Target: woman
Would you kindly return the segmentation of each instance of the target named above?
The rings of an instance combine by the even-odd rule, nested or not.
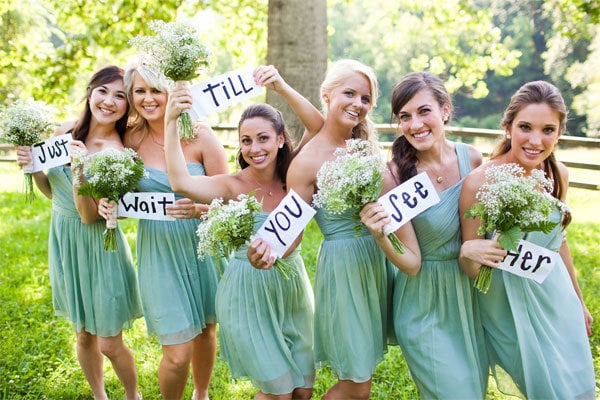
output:
[[[421,398],[480,399],[485,397],[488,375],[488,365],[481,347],[483,334],[473,308],[473,289],[469,278],[461,271],[458,261],[461,239],[458,206],[458,200],[463,180],[470,170],[481,164],[481,153],[471,146],[450,141],[446,138],[445,127],[450,121],[453,110],[451,98],[440,78],[428,72],[414,72],[406,75],[393,89],[391,104],[392,112],[398,122],[401,133],[392,144],[392,159],[389,163],[389,170],[397,185],[425,171],[439,194],[440,201],[412,219],[422,258],[421,270],[414,277],[398,272],[394,285],[393,310],[395,333]]]
[[[583,399],[595,399],[595,382],[594,369],[587,335],[591,334],[592,318],[584,303],[577,281],[571,254],[563,231],[570,220],[570,214],[563,215],[556,208],[550,218],[558,224],[551,233],[531,232],[524,239],[558,253],[559,257],[556,264],[542,284],[501,270],[493,270],[489,292],[477,294],[491,365],[500,390],[510,394],[523,394],[526,398]],[[565,130],[567,111],[564,101],[557,88],[545,81],[536,81],[525,84],[513,96],[503,115],[502,124],[506,135],[495,150],[487,163],[472,172],[465,180],[460,198],[461,216],[476,202],[476,192],[486,180],[485,172],[488,167],[514,163],[523,168],[527,176],[535,169],[542,170],[554,184],[552,196],[564,202],[568,185],[568,171],[562,163],[556,161],[554,150],[560,136]],[[462,234],[461,265],[468,275],[476,277],[482,264],[495,268],[508,253],[494,240],[488,240],[477,234],[479,219],[461,218]]]
[[[208,399],[208,389],[216,355],[216,320],[214,301],[218,279],[213,259],[199,260],[196,254],[197,240],[196,232],[202,207],[191,200],[177,195],[175,205],[167,207],[167,214],[178,219],[174,221],[139,220],[137,235],[137,254],[140,291],[148,333],[157,336],[162,348],[163,355],[158,370],[159,388],[164,399],[182,399],[191,363],[194,388],[193,400]],[[152,71],[140,65],[132,65],[125,74],[125,89],[132,108],[130,114],[130,126],[125,135],[125,145],[134,149],[143,160],[147,176],[139,183],[139,192],[172,192],[166,169],[164,150],[165,113],[168,97],[167,84]],[[201,125],[195,125],[195,139],[181,142],[187,169],[191,175],[211,175],[227,173],[228,169],[225,151],[213,131]]]
[[[286,256],[286,260],[294,266],[296,276],[286,280],[276,269],[262,270],[254,268],[248,260],[245,247],[235,253],[219,283],[216,299],[217,316],[220,326],[221,352],[235,378],[249,378],[259,390],[254,399],[307,399],[311,397],[314,380],[314,371],[312,351],[312,290],[298,250]],[[191,107],[191,95],[186,86],[180,86],[171,93],[167,109],[165,145],[169,178],[174,190],[200,202],[210,202],[213,198],[236,199],[241,194],[254,194],[261,203],[263,211],[257,215],[255,229],[259,228],[268,215],[279,203],[285,195],[285,177],[292,151],[292,147],[280,112],[267,105],[254,105],[247,108],[242,115],[238,126],[240,146],[238,158],[240,170],[233,175],[191,176],[185,168],[183,152],[176,131],[176,121],[179,114]]]
[[[105,221],[100,218],[95,198],[77,195],[78,186],[73,186],[73,174],[82,174],[80,170],[72,171],[68,165],[50,168],[47,172],[35,172],[33,176],[37,186],[53,202],[49,235],[49,267],[55,313],[70,320],[75,326],[78,359],[96,400],[107,400],[103,378],[103,354],[109,358],[118,377],[123,385],[127,399],[142,399],[137,390],[137,376],[132,353],[123,342],[121,329],[131,327],[132,323],[142,315],[136,283],[135,270],[129,246],[121,230],[117,228],[118,252],[109,252],[102,250]],[[71,133],[73,137],[72,152],[94,154],[107,148],[123,149],[122,138],[126,128],[128,105],[123,83],[123,70],[115,66],[108,66],[97,71],[90,80],[87,87],[85,108],[78,120],[62,124],[56,131],[56,135]],[[32,161],[29,147],[19,147],[17,151],[18,163],[22,167]]]
[[[372,375],[376,366],[382,359],[387,347],[388,285],[388,274],[384,255],[367,229],[356,230],[357,222],[352,216],[359,210],[352,210],[341,216],[328,213],[324,208],[319,208],[315,217],[324,237],[317,260],[315,283],[315,359],[317,366],[329,365],[338,378],[338,382],[325,393],[324,399],[367,399],[370,394]],[[287,178],[288,186],[310,203],[317,190],[317,173],[323,164],[334,159],[335,148],[345,148],[347,139],[358,138],[376,142],[373,126],[366,115],[375,104],[378,93],[376,77],[371,69],[356,60],[341,60],[332,64],[321,87],[321,96],[325,118],[322,128],[301,150],[290,165]],[[403,257],[409,270],[418,269],[417,245],[410,224],[406,224],[399,237],[408,250]]]

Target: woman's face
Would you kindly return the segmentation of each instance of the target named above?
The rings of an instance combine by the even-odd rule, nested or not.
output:
[[[514,120],[509,126],[505,127],[506,134],[510,137],[511,144],[510,155],[527,171],[540,167],[544,160],[553,152],[560,135],[560,120],[559,113],[543,102],[538,104],[530,104],[522,108],[515,116]]]
[[[97,86],[90,92],[89,99],[90,110],[94,119],[99,123],[105,125],[113,125],[126,114],[128,104],[122,80],[117,80],[112,82]]]
[[[449,116],[449,105],[440,106],[438,102],[429,89],[422,89],[417,92],[400,110],[397,115],[402,133],[411,145],[419,151],[430,149],[435,143],[445,140],[445,133],[444,122]]]
[[[284,142],[284,134],[278,135],[272,123],[268,120],[261,117],[254,117],[244,120],[241,124],[239,130],[240,149],[242,157],[252,167],[262,169],[267,167],[276,161],[279,148]]]
[[[363,75],[359,73],[354,73],[329,93],[323,94],[323,98],[328,105],[328,118],[333,118],[343,125],[348,125],[350,129],[353,128],[365,119],[372,105],[371,90],[369,80]]]
[[[156,121],[162,121],[164,118],[168,96],[167,92],[165,92],[151,86],[136,72],[134,75],[132,89],[132,94],[133,106],[139,115],[146,120],[151,122]]]

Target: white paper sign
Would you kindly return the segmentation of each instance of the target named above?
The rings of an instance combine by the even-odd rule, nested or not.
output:
[[[507,255],[498,267],[498,268],[522,277],[534,280],[539,283],[542,283],[556,265],[557,259],[560,255],[556,252],[547,249],[543,247],[521,239],[518,246],[518,252],[513,252],[509,251]]]
[[[166,213],[166,206],[175,203],[175,197],[174,193],[149,192],[129,192],[119,199],[118,204],[118,217],[128,217],[142,219],[161,220],[171,221],[176,219]]]
[[[385,235],[394,232],[417,215],[441,201],[433,185],[426,172],[422,172],[398,186],[381,197],[378,200],[390,217],[391,221],[385,228]]]
[[[32,168],[26,172],[36,172],[48,169],[53,167],[67,164],[71,162],[70,155],[70,148],[69,144],[72,140],[72,134],[64,134],[62,135],[56,136],[35,144],[31,146],[33,163]]]
[[[256,233],[255,238],[260,238],[264,240],[270,245],[272,254],[278,257],[282,257],[294,241],[304,229],[316,212],[313,208],[302,199],[297,193],[290,189],[288,193],[282,200],[275,210],[271,212],[266,220]]]
[[[252,75],[254,67],[245,67],[210,79],[190,87],[193,99],[192,109],[190,111],[193,120],[199,119],[219,110],[224,109],[232,105],[262,93],[262,86],[256,85]]]

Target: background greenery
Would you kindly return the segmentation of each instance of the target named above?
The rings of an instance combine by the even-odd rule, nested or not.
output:
[[[79,112],[79,101],[84,94],[84,85],[93,70],[108,63],[124,65],[134,53],[127,41],[138,34],[150,34],[146,23],[154,19],[193,18],[202,32],[202,39],[213,53],[212,63],[205,75],[212,76],[249,64],[256,65],[266,63],[268,44],[285,38],[268,36],[267,21],[287,11],[283,5],[301,3],[298,13],[286,21],[287,27],[301,36],[299,27],[310,22],[308,9],[326,2],[327,27],[321,31],[327,36],[329,61],[351,56],[371,66],[377,73],[381,90],[379,106],[372,114],[376,123],[387,123],[389,119],[389,99],[392,87],[404,73],[415,70],[428,70],[442,76],[455,97],[458,125],[467,127],[498,128],[501,113],[512,93],[525,82],[538,79],[550,80],[560,88],[571,110],[569,134],[595,136],[600,130],[600,95],[600,3],[596,0],[395,0],[284,0],[130,0],[108,1],[76,0],[0,0],[0,35],[4,39],[0,45],[0,104],[29,96],[56,105],[61,117],[75,117]],[[308,40],[289,41],[286,59],[270,61],[283,67],[290,58],[308,66],[317,61],[302,59]],[[212,117],[214,123],[236,123],[240,108],[234,107]],[[283,74],[287,79],[303,72],[290,70]],[[300,91],[314,101],[313,90]],[[320,82],[314,81],[311,87],[316,91]]]
[[[23,177],[19,169],[12,163],[0,163],[0,260],[0,355],[0,399],[91,399],[91,393],[79,366],[74,347],[74,334],[70,323],[53,315],[47,266],[47,239],[51,202],[40,194],[32,205],[25,204],[22,188]],[[570,189],[569,203],[574,213],[574,220],[569,229],[568,237],[578,274],[579,281],[588,307],[596,319],[600,321],[600,271],[596,268],[598,261],[597,245],[600,241],[600,192],[577,189]],[[124,333],[125,342],[133,349],[138,371],[140,388],[146,400],[160,399],[156,371],[161,354],[160,347],[154,338],[147,338],[143,319],[135,321],[134,328]],[[398,347],[392,347],[374,374],[372,399],[416,399],[417,393],[410,379],[405,362]],[[210,388],[211,399],[249,399],[257,391],[247,382],[236,381],[231,378],[226,363],[218,359]],[[316,254],[321,235],[312,221],[306,232],[302,245],[302,252],[309,274],[313,280]],[[105,362],[106,387],[110,398],[123,398],[124,393],[109,363]],[[335,377],[327,369],[318,371],[314,399],[319,398],[328,387],[335,382]],[[600,334],[597,321],[590,340],[598,380],[600,369]],[[135,220],[121,220],[121,225],[135,254]],[[487,399],[502,399],[491,381]],[[189,380],[184,398],[190,398],[193,387]]]

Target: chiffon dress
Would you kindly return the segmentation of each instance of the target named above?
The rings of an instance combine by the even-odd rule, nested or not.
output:
[[[163,345],[170,345],[186,343],[201,333],[205,326],[216,322],[215,297],[218,280],[218,270],[212,257],[208,256],[203,260],[199,260],[197,254],[198,239],[196,232],[200,219],[178,219],[171,221],[140,219],[138,224],[137,241],[137,252],[139,284],[147,330],[150,335],[157,336],[159,343]],[[139,188],[140,192],[151,192],[172,193],[166,171],[146,167],[147,176],[140,181]],[[205,170],[202,164],[190,163],[186,166],[191,175],[205,175]],[[182,198],[176,194],[176,199]]]
[[[48,245],[49,272],[53,304],[56,315],[64,317],[72,322],[77,332],[84,331],[102,337],[110,337],[118,335],[123,329],[130,328],[134,320],[142,316],[134,265],[129,245],[119,227],[116,228],[117,252],[103,250],[103,234],[107,222],[99,217],[94,223],[87,225],[82,223],[74,202],[71,170],[69,166],[64,165],[48,169],[47,173],[52,192],[52,206]]]
[[[220,340],[220,354],[228,363],[232,376],[239,379],[248,379],[263,392],[276,395],[291,393],[296,388],[313,388],[315,377],[313,351],[313,292],[298,248],[284,260],[293,265],[294,275],[287,279],[274,267],[267,270],[256,269],[250,263],[247,257],[247,246],[243,246],[233,254],[218,286],[216,303]],[[256,214],[255,231],[262,225],[270,213],[262,212]]]
[[[529,399],[596,399],[594,366],[589,342],[586,331],[581,302],[577,296],[564,262],[558,256],[558,261],[548,276],[541,284],[502,270],[494,270],[489,291],[478,295],[482,319],[485,330],[491,365],[500,390],[508,394],[523,395]],[[527,234],[525,240],[557,252],[563,240],[560,223],[548,234],[533,232]],[[561,216],[558,210],[551,215],[553,220],[559,221]]]
[[[340,380],[350,380],[357,383],[362,383],[371,379],[375,368],[387,350],[389,292],[388,273],[384,254],[367,229],[356,216],[355,209],[340,215],[330,214],[323,208],[317,208],[316,221],[324,237],[318,253],[315,280],[315,361],[318,368],[328,365]]]
[[[481,399],[485,397],[488,378],[488,366],[483,339],[483,331],[479,319],[472,280],[461,269],[458,262],[461,240],[458,202],[463,180],[470,170],[468,146],[455,142],[461,180],[439,194],[440,202],[411,219],[422,254],[422,266],[417,275],[412,278],[400,272],[396,275],[393,300],[395,332],[412,377],[421,398],[466,399]]]

